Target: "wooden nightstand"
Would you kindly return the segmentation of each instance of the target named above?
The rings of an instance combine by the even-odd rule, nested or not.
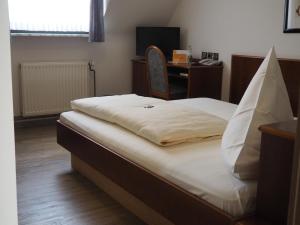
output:
[[[290,122],[279,123],[260,127],[262,134],[261,146],[260,167],[260,172],[258,181],[257,202],[256,213],[257,217],[268,221],[273,225],[282,225],[287,224],[289,202],[290,196],[294,149],[295,139],[296,139],[297,121],[288,121]]]
[[[261,145],[260,168],[260,172],[258,181],[257,202],[256,211],[254,216],[247,218],[236,223],[236,225],[287,225],[288,210],[290,194],[293,159],[295,139],[296,139],[297,121],[286,122],[261,126],[260,131],[262,132]]]

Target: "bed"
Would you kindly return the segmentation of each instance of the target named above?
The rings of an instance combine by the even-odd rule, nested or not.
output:
[[[255,209],[256,181],[242,181],[235,178],[227,171],[218,151],[220,147],[220,140],[198,143],[191,143],[168,147],[168,150],[161,151],[160,148],[120,127],[93,118],[78,112],[68,112],[61,115],[60,121],[57,122],[57,142],[72,153],[72,164],[73,168],[94,182],[105,191],[148,224],[217,225],[235,224],[235,222],[253,213]],[[232,74],[230,96],[231,103],[238,103],[249,83],[262,61],[263,58],[234,55],[232,59]],[[193,107],[207,112],[228,120],[234,112],[236,105],[206,98],[175,100],[176,104]],[[293,109],[297,109],[298,88],[300,83],[300,61],[283,59],[280,63],[292,103]]]

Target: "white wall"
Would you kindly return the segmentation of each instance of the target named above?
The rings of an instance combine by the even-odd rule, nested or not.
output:
[[[113,94],[120,93],[128,93],[130,90],[130,64],[124,59],[133,57],[133,43],[131,35],[122,34],[121,36],[107,34],[106,43],[88,43],[87,38],[55,37],[13,37],[11,41],[12,45],[12,61],[14,92],[14,110],[16,116],[20,115],[20,100],[19,73],[20,69],[19,65],[21,62],[32,61],[77,61],[84,60],[86,61],[93,60],[95,63],[97,74],[97,95]]]
[[[272,46],[275,45],[278,57],[300,58],[300,34],[283,34],[284,0],[228,0],[224,1],[210,0],[181,0],[177,7],[169,24],[173,26],[181,26],[183,35],[183,48],[190,44],[192,47],[194,56],[200,57],[202,51],[215,51],[220,53],[220,57],[225,63],[222,95],[227,101],[229,94],[230,71],[231,55],[234,53],[239,53],[251,55],[265,55]]]
[[[5,0],[0,2],[0,50],[1,48],[0,57],[0,132],[1,136],[0,147],[0,178],[1,182],[0,189],[0,224],[17,225],[16,188],[15,159],[14,143],[13,120],[12,90],[11,71],[10,49],[9,36],[8,15],[7,0]]]
[[[14,110],[16,116],[20,115],[19,70],[19,66],[20,62],[29,61],[47,61],[90,60],[94,60],[97,74],[97,96],[104,95],[126,93],[131,93],[131,60],[135,55],[135,27],[138,25],[167,25],[179,0],[125,0],[110,0],[105,18],[106,39],[104,43],[88,43],[87,38],[53,37],[12,37],[12,56],[13,76],[14,98]]]

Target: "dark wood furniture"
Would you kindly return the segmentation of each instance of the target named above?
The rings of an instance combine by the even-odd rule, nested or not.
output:
[[[300,176],[300,119],[299,121],[300,115],[300,105],[299,103],[298,116],[298,123],[296,140],[294,153],[293,166],[292,180],[291,187],[290,199],[289,212],[288,225],[295,225],[300,224],[300,213],[299,215],[300,209],[300,180],[298,179]],[[300,100],[300,94],[299,96],[299,102]]]
[[[181,82],[177,82],[173,81],[171,84],[172,76],[169,80],[166,59],[163,52],[159,48],[155,46],[149,46],[146,51],[146,64],[147,76],[149,91],[150,96],[167,100],[172,100],[186,98],[187,94],[187,86]]]
[[[290,191],[289,187],[290,183],[278,183],[273,186],[264,183],[264,177],[268,172],[272,175],[269,177],[276,179],[278,167],[276,171],[271,169],[268,171],[261,172],[266,174],[261,177],[258,183],[259,184],[257,200],[257,215],[254,216],[241,222],[240,225],[258,225],[266,223],[272,225],[276,225],[283,221],[282,225],[286,224],[288,198]],[[231,77],[230,98],[230,102],[237,104],[239,103],[250,82],[264,59],[263,57],[252,57],[241,55],[232,55]],[[299,98],[300,76],[300,60],[292,59],[279,59],[279,61],[290,99],[294,115],[297,115],[299,104]],[[290,171],[292,163],[287,157],[291,157],[291,138],[294,138],[295,128],[295,123],[289,128],[292,134],[280,126],[276,128],[276,125],[263,127],[264,131],[264,139],[273,138],[286,143],[290,142],[290,146],[289,150],[282,149],[282,151],[288,151],[290,155],[289,156],[285,155],[287,164],[285,169],[287,173],[287,176],[283,176],[282,182],[285,180],[290,179]],[[281,188],[281,194],[280,194],[272,200],[270,196],[276,194],[273,194]],[[267,147],[269,141],[263,141],[262,148],[268,148],[273,151],[272,147]],[[277,159],[278,165],[275,164],[274,166],[282,165],[281,159]],[[281,134],[281,138],[276,136],[275,134]],[[279,174],[280,175],[284,174],[282,170]],[[278,204],[281,200],[283,204]],[[268,222],[260,222],[263,220]],[[280,219],[277,222],[276,219]]]
[[[251,217],[250,217],[246,219],[242,220],[236,223],[238,224],[235,225],[273,225],[270,223],[265,221],[254,216],[253,216]]]
[[[57,124],[57,139],[58,143],[80,159],[86,162],[91,166],[118,185],[142,201],[164,217],[170,221],[177,225],[206,225],[210,224],[217,225],[233,225],[238,218],[234,218],[198,197],[192,194],[163,178],[127,159],[113,151],[83,135],[71,128],[59,122]]]
[[[287,225],[288,221],[288,215],[290,203],[289,202],[291,198],[291,183],[293,167],[294,150],[297,128],[297,121],[290,121],[286,122],[261,126],[260,129],[262,133],[260,165],[260,173],[258,182],[257,203],[256,212],[254,216],[248,218],[238,222],[237,225]]]
[[[297,127],[297,121],[290,121],[288,122],[280,123],[269,125],[261,126],[260,129],[262,133],[260,164],[260,171],[258,184],[257,201],[256,216],[270,222],[273,225],[286,225],[288,220],[288,214],[290,194],[294,151],[294,147]]]
[[[193,195],[178,186],[142,167],[118,154],[113,150],[101,145],[101,143],[97,143],[84,135],[58,121],[57,124],[57,142],[72,153],[109,179],[142,201],[147,205],[174,224],[183,225],[227,225],[236,224],[241,218],[234,218],[221,210],[208,203],[199,197]],[[236,55],[233,64],[233,73],[231,85],[231,99],[237,100],[241,98],[242,93],[239,85],[243,87],[248,85],[250,81],[249,77],[251,76],[249,70],[258,65],[257,58],[253,57],[240,56],[241,59]],[[189,81],[190,86],[192,81],[199,78],[199,82],[206,76],[205,71],[215,70],[215,74],[219,74],[221,68],[181,65],[168,65],[172,67],[187,70],[190,72]],[[294,66],[294,60],[290,60],[292,68],[285,67],[285,79],[288,84],[294,82],[300,84],[300,76],[295,76],[294,69],[299,71],[300,65],[300,61],[296,61],[298,66]],[[144,71],[145,67],[145,62],[141,61],[133,61],[138,70]],[[246,225],[254,225],[253,221],[260,221],[256,218],[253,220],[240,220]],[[298,96],[290,95],[292,105],[294,109]],[[264,187],[264,180],[260,179],[259,185]],[[203,91],[200,87],[199,94]],[[251,67],[251,61],[255,65]],[[294,87],[290,84],[288,88]],[[205,90],[213,86],[208,86]],[[189,97],[194,97],[191,93]],[[285,63],[289,64],[288,59]],[[199,73],[194,74],[195,70]],[[196,91],[191,88],[190,91]],[[243,81],[243,77],[247,80]],[[242,69],[245,65],[245,70]]]
[[[240,55],[232,55],[231,76],[230,99],[232,103],[238,104],[243,96],[244,93],[253,77],[257,71],[262,62],[264,58],[262,57],[252,57]],[[298,101],[300,82],[300,60],[290,59],[279,59],[279,61],[284,79],[286,84],[292,107],[295,116],[297,115],[298,105]]]
[[[169,62],[167,63],[168,73],[170,73],[169,78],[172,82],[177,82],[187,87],[187,98],[203,97],[207,97],[217,99],[221,99],[221,98],[223,67],[222,65],[218,66],[207,66],[201,65],[197,63],[189,64],[174,64]],[[132,92],[138,95],[145,96],[150,96],[149,85],[148,86],[146,63],[145,59],[133,59],[132,62],[132,71],[133,75],[132,80]],[[187,78],[178,74],[183,73],[188,74]]]

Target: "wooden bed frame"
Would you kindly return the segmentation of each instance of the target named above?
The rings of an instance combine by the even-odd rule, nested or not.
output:
[[[238,104],[243,96],[250,82],[257,71],[262,62],[264,58],[262,57],[245,56],[239,55],[232,55],[231,75],[230,96],[230,102]],[[300,81],[300,60],[292,59],[279,59],[279,62],[286,85],[290,99],[294,115],[297,116],[298,106],[299,93]]]
[[[228,214],[219,209],[197,196],[193,195],[180,187],[157,175],[106,147],[58,121],[57,124],[57,142],[66,149],[72,153],[72,167],[91,180],[127,208],[148,224],[161,225],[229,225],[234,224],[242,218],[234,218]],[[230,101],[234,103],[239,103],[248,85],[264,58],[236,55],[232,55],[232,67],[230,97]],[[300,60],[280,59],[280,63],[288,90],[293,109],[295,114],[297,113],[298,97],[298,88],[300,85]]]

